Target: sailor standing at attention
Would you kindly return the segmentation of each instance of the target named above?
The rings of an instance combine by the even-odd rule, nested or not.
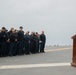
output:
[[[44,33],[44,32],[43,30],[40,36],[40,44],[41,42],[40,48],[40,52],[44,53],[44,50],[46,41],[46,37]]]

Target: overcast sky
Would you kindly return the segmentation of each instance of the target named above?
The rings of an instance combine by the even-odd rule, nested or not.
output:
[[[47,37],[47,45],[50,44],[50,45],[57,44],[72,44],[72,41],[71,36],[75,34],[76,34],[76,0],[0,0],[0,29],[3,25],[4,26],[8,29],[11,29],[9,28],[13,27],[17,29],[20,27],[18,26],[23,26],[24,28],[25,33],[27,30],[32,31],[38,31],[40,34],[42,30],[44,30]]]

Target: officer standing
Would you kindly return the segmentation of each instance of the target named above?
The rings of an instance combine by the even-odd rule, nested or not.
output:
[[[44,53],[44,50],[46,41],[46,37],[44,33],[44,32],[43,30],[40,36],[40,44],[41,42],[40,48],[40,52]]]
[[[6,45],[7,37],[6,28],[4,27],[2,27],[1,38],[1,56],[6,56]]]
[[[39,53],[39,42],[40,38],[39,40],[39,35],[37,31],[36,33],[36,53]]]
[[[8,56],[9,55],[10,45],[10,38],[9,31],[7,31],[7,37],[6,48],[6,55]]]
[[[18,33],[19,42],[18,49],[18,54],[20,55],[24,54],[24,33],[23,28],[24,27],[20,26],[20,29]]]
[[[31,32],[30,39],[30,50],[32,54],[36,53],[36,37],[35,32]]]
[[[28,54],[26,55],[30,54],[30,50],[29,46],[30,42],[30,37],[29,32],[28,30],[24,36],[25,46],[25,54]]]
[[[15,30],[12,30],[12,33],[10,35],[10,43],[11,41],[10,46],[9,56],[15,56],[16,54],[17,46],[16,48],[17,38],[15,32]]]
[[[15,39],[16,37],[15,46],[15,52],[16,50],[15,55],[18,55],[18,47],[19,41],[18,34],[18,30],[15,30]]]

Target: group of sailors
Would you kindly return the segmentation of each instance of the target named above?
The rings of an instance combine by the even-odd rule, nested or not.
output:
[[[29,31],[28,31],[25,33],[24,33],[22,25],[21,27],[20,25],[19,30],[17,30],[13,28],[9,29],[11,30],[9,31],[4,27],[1,28],[0,33],[0,57],[11,56],[21,55],[26,54],[26,55],[31,54],[40,53],[44,53],[45,51],[44,50],[46,41],[46,37],[44,33],[44,31],[42,31],[42,32],[39,36],[38,32],[31,32],[31,35]]]

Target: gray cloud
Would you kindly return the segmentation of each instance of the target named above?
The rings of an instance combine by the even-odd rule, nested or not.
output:
[[[12,27],[14,27],[18,29],[18,28],[21,24],[24,28],[24,31],[30,30],[31,31],[38,31],[39,33],[43,30],[44,30],[47,36],[47,44],[70,44],[72,43],[71,36],[75,34],[76,32],[76,20],[75,22],[76,18],[76,0],[0,0],[0,29],[3,26],[7,27],[9,29]]]

